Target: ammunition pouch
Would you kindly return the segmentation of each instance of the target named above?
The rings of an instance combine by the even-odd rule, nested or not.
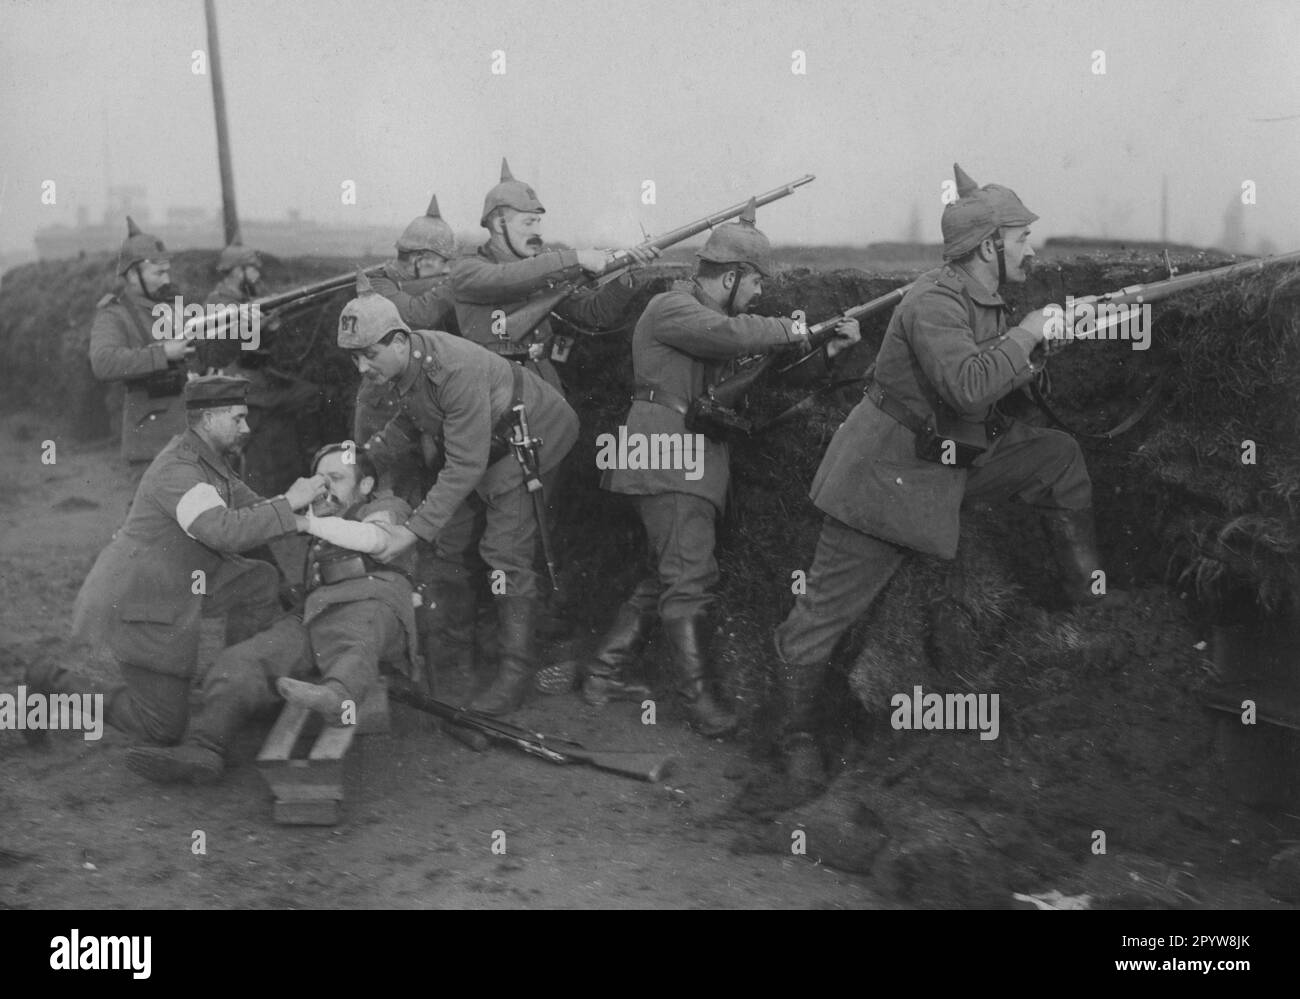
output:
[[[715,400],[712,395],[707,393],[694,399],[685,413],[685,424],[688,431],[703,434],[709,439],[719,443],[723,443],[750,436],[754,429],[754,421],[742,415],[734,409],[723,405]]]
[[[327,585],[364,577],[384,567],[370,556],[362,553],[357,553],[347,557],[319,563],[320,585]]]
[[[657,389],[643,386],[636,389],[632,397],[633,401],[646,401],[671,409],[684,417],[686,429],[692,433],[701,433],[711,440],[719,443],[750,434],[753,428],[753,421],[740,415],[735,410],[718,403],[712,395],[707,393],[689,401],[679,396]]]
[[[1007,428],[1007,420],[995,411],[984,425],[990,444],[963,440],[960,435],[966,432],[958,420],[943,406],[938,413],[932,412],[923,417],[888,395],[879,384],[872,382],[863,393],[882,411],[914,433],[915,437],[915,454],[918,459],[954,468],[969,468]]]
[[[490,443],[488,463],[492,465],[511,453],[514,431],[518,423],[514,407],[523,403],[523,368],[518,364],[511,364],[513,381],[512,398],[510,407],[493,426]]]

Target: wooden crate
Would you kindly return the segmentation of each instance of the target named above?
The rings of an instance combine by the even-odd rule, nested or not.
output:
[[[345,756],[355,736],[389,732],[387,683],[381,679],[358,708],[358,724],[339,727],[326,725],[320,717],[302,706],[286,703],[258,755],[257,763],[274,796],[273,816],[278,823],[301,825],[334,825],[339,821],[343,792]]]

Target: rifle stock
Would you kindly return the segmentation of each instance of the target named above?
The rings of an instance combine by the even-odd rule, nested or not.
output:
[[[538,294],[506,317],[506,328],[511,341],[518,342],[530,334],[545,317],[571,295],[584,288],[598,288],[621,276],[635,261],[631,250],[618,250],[613,255],[613,262],[599,275],[586,279],[561,281],[548,290]],[[661,251],[742,214],[748,205],[747,200],[673,230],[661,236],[647,240],[637,246],[637,250],[652,249]],[[797,188],[813,181],[816,175],[807,174],[791,182],[754,197],[756,206],[761,207],[793,194]]]
[[[432,697],[413,687],[392,683],[388,694],[394,700],[481,734],[491,740],[510,744],[523,751],[557,764],[582,764],[644,781],[656,782],[669,772],[674,761],[673,757],[654,753],[589,749],[576,742],[535,733],[467,709],[461,709]]]

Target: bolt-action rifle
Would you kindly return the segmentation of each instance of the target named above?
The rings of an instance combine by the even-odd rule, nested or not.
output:
[[[1258,273],[1269,267],[1281,264],[1300,263],[1300,250],[1292,252],[1180,275],[1165,253],[1165,262],[1170,274],[1168,278],[1143,284],[1135,284],[1115,291],[1068,300],[1069,308],[1060,325],[1043,345],[1049,358],[1074,339],[1109,339],[1107,332],[1118,326],[1127,329],[1132,320],[1128,306],[1142,306],[1199,288]],[[1110,440],[1132,428],[1152,409],[1163,388],[1168,370],[1158,377],[1136,409],[1111,429],[1101,433],[1083,432],[1071,426],[1049,405],[1050,381],[1045,375],[1028,386],[1034,401],[1048,418],[1063,429],[1076,436],[1099,440]],[[1065,329],[1066,319],[1073,321],[1072,329]]]
[[[522,341],[556,308],[570,296],[585,288],[598,288],[618,278],[632,266],[634,258],[630,250],[617,250],[612,255],[612,261],[599,275],[588,278],[559,280],[549,288],[537,293],[518,309],[506,316],[505,327],[509,339],[514,342]],[[641,243],[636,249],[666,249],[742,214],[748,205],[748,200]],[[792,195],[797,188],[811,182],[816,178],[810,174],[753,198],[758,207]]]
[[[285,291],[260,297],[244,304],[243,308],[255,309],[262,322],[270,321],[272,329],[293,313],[339,290],[356,286],[357,272],[350,272]],[[204,317],[196,317],[185,324],[183,334],[186,338],[205,339],[223,339],[227,325],[237,324],[238,306],[226,305],[205,306]],[[381,264],[365,269],[365,274],[373,276],[382,270]]]
[[[645,781],[656,782],[668,774],[674,760],[672,756],[656,753],[600,750],[584,748],[580,743],[530,731],[468,709],[460,708],[439,700],[414,687],[400,684],[392,684],[388,695],[395,700],[464,728],[480,733],[488,739],[509,744],[523,751],[559,765],[583,764]]]
[[[1261,258],[1211,269],[1179,275],[1165,253],[1165,261],[1170,274],[1168,278],[1143,284],[1131,285],[1116,291],[1069,299],[1070,304],[1076,315],[1084,313],[1082,320],[1072,330],[1060,329],[1060,337],[1051,337],[1049,347],[1058,347],[1061,343],[1076,339],[1106,339],[1106,331],[1125,322],[1128,317],[1123,306],[1149,304],[1195,289],[1258,273],[1267,267],[1290,263],[1300,263],[1300,250],[1289,253]]]
[[[744,436],[762,432],[811,404],[811,396],[762,426],[756,426],[753,421],[738,412],[746,394],[775,364],[778,358],[785,356],[783,352],[772,352],[742,359],[736,370],[692,402],[687,417],[687,427],[718,436],[733,434]],[[908,283],[870,301],[846,310],[807,329],[807,350],[800,358],[777,370],[781,375],[794,370],[812,357],[833,338],[838,325],[847,320],[860,318],[896,305],[913,286]]]

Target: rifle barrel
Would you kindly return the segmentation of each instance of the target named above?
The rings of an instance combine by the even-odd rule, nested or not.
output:
[[[1180,275],[1142,285],[1134,285],[1112,292],[1074,300],[1086,304],[1129,304],[1139,302],[1155,302],[1200,287],[1236,277],[1257,273],[1268,267],[1289,263],[1300,263],[1300,251],[1293,251],[1289,253],[1246,261],[1217,268]]]
[[[809,338],[818,336],[832,329],[845,319],[855,319],[897,304],[913,286],[913,281],[874,299],[849,309],[810,328],[808,334]]]
[[[663,250],[736,217],[740,216],[747,208],[749,199],[713,214],[702,218],[642,243],[639,248],[653,248]],[[786,184],[754,197],[755,204],[760,207],[789,196],[799,187],[811,183],[816,175],[807,174]],[[623,267],[627,266],[631,259],[627,251],[620,251],[615,254],[614,262],[602,273],[602,280],[615,275]]]

